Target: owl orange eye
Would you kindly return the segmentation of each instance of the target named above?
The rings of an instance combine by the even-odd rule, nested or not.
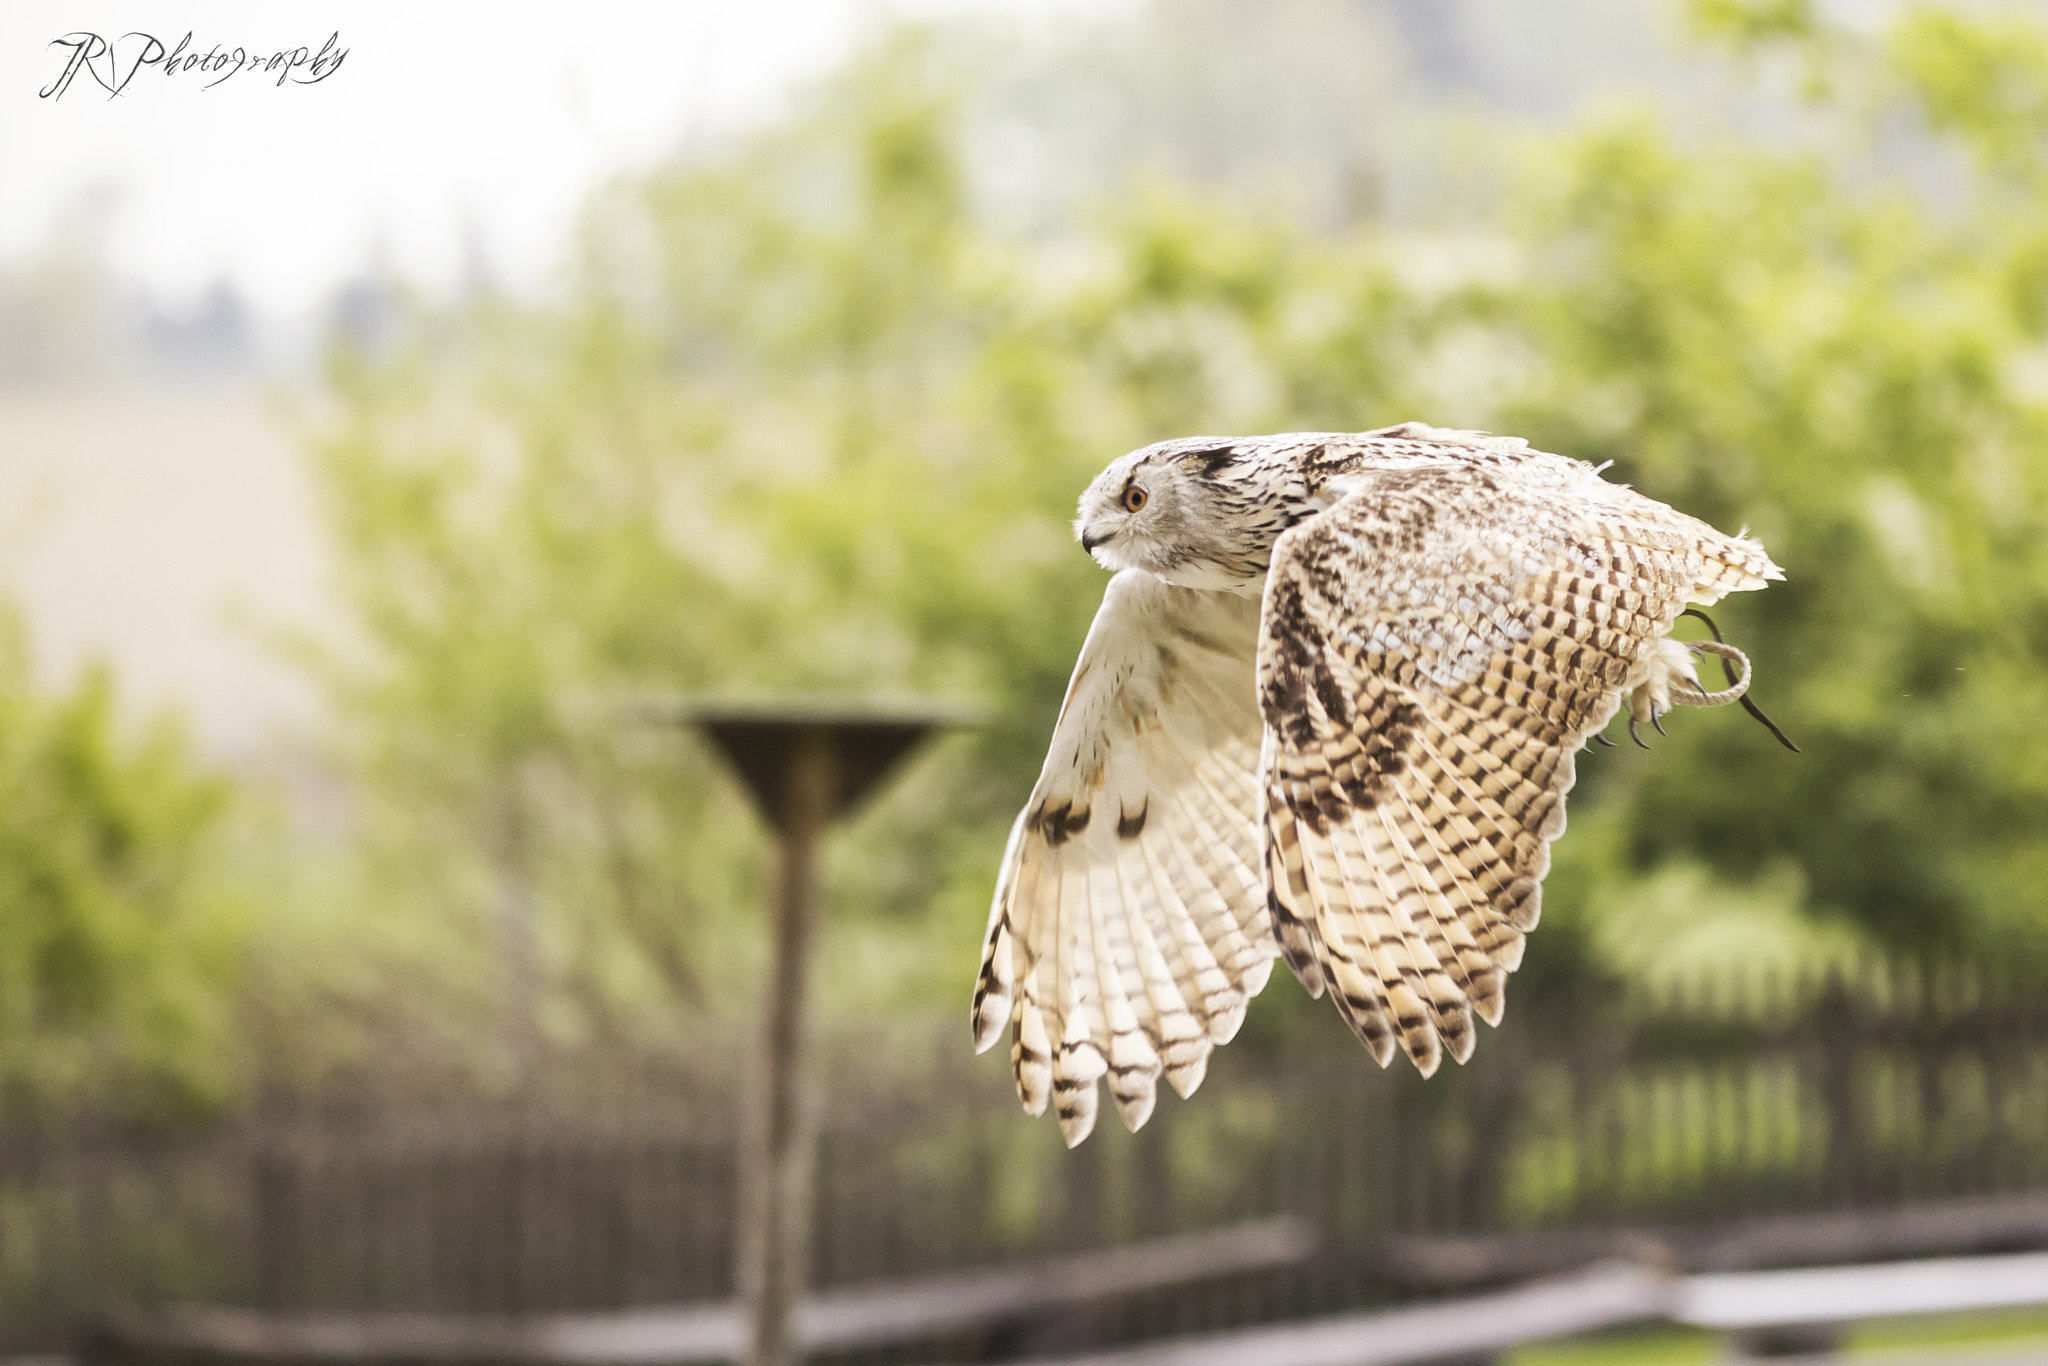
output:
[[[1126,487],[1119,499],[1120,504],[1127,513],[1137,513],[1145,506],[1148,498],[1147,492],[1143,488],[1134,484]]]

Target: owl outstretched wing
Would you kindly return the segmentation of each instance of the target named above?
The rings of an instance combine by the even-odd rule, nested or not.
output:
[[[1260,727],[1253,680],[1259,601],[1252,597],[1174,587],[1141,570],[1115,574],[1082,648],[1039,781],[1013,827],[994,897],[972,1012],[978,1051],[991,1047],[1009,1021],[1016,1085],[1026,1111],[1038,1115],[1052,1099],[1069,1146],[1088,1136],[1096,1117],[1097,1081],[1105,1076],[1125,1122],[1135,1129],[1150,1115],[1160,1073],[1184,1096],[1200,1084],[1211,1047],[1232,1037],[1276,957],[1259,870],[1259,790],[1254,773]]]
[[[1473,1014],[1495,1024],[1503,1011],[1505,976],[1521,962],[1525,934],[1536,925],[1550,841],[1562,832],[1576,751],[1653,668],[1685,655],[1663,639],[1688,602],[1706,603],[1780,575],[1754,542],[1730,536],[1586,472],[1583,480],[1530,484],[1481,467],[1445,465],[1355,475],[1345,498],[1279,537],[1266,586],[1257,659],[1258,694],[1265,725],[1260,762],[1263,870],[1283,957],[1313,995],[1328,988],[1340,1014],[1384,1066],[1397,1045],[1428,1075],[1447,1052],[1462,1062],[1474,1046]]]

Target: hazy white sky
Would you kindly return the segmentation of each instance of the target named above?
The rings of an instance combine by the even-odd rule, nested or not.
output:
[[[689,128],[761,116],[796,82],[833,64],[875,21],[888,17],[996,11],[1024,23],[1129,7],[1113,0],[586,0],[375,0],[285,4],[272,0],[8,0],[0,6],[0,259],[17,256],[50,236],[62,206],[97,186],[119,187],[111,250],[117,267],[176,298],[227,275],[268,310],[295,310],[313,302],[379,244],[402,274],[431,283],[453,280],[462,266],[464,237],[478,234],[494,269],[515,283],[542,280],[583,190],[619,168],[655,158]],[[81,74],[60,98],[38,98],[63,68],[66,52],[51,42],[71,32],[155,34],[169,48],[190,30],[193,52],[238,45],[260,52],[319,45],[336,30],[349,55],[330,79],[301,87],[245,71],[208,90],[200,73],[142,68],[116,99]]]
[[[584,0],[546,5],[527,0],[103,0],[0,0],[0,263],[47,244],[69,205],[107,185],[119,192],[110,247],[116,269],[176,303],[226,275],[267,314],[298,313],[321,300],[379,244],[398,272],[432,286],[459,278],[467,235],[480,234],[494,272],[516,285],[544,282],[582,195],[609,174],[660,156],[695,124],[707,128],[768,114],[795,83],[832,65],[879,19],[992,11],[1026,24],[1126,8],[1125,0]],[[94,656],[114,660],[128,706],[183,705],[208,750],[223,757],[256,753],[276,726],[297,727],[316,707],[307,679],[259,642],[247,622],[331,625],[323,537],[295,434],[279,425],[255,391],[180,389],[0,392],[0,594],[18,597],[32,621],[40,672],[55,684]],[[69,32],[152,33],[170,47],[190,29],[193,49],[318,47],[336,29],[349,56],[325,82],[281,87],[248,71],[206,90],[199,75],[143,68],[116,100],[82,74],[61,98],[37,97],[62,71],[65,52],[49,44]]]

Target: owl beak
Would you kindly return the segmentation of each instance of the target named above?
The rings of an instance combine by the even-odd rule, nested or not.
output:
[[[1086,532],[1081,535],[1081,543],[1085,551],[1092,555],[1095,550],[1110,539],[1107,535],[1102,535]]]

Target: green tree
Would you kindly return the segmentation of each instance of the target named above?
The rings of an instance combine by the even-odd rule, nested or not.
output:
[[[714,156],[619,181],[590,204],[570,290],[559,305],[427,318],[397,355],[337,358],[341,419],[319,447],[361,639],[328,659],[388,897],[454,926],[513,983],[527,961],[545,1029],[633,1028],[682,1002],[716,1006],[750,973],[759,857],[736,799],[687,741],[623,721],[603,700],[647,690],[819,687],[978,693],[999,719],[921,769],[834,852],[835,924],[824,977],[841,1002],[954,1002],[964,997],[1000,839],[1028,785],[1103,578],[1067,534],[1074,495],[1111,456],[1186,432],[1366,428],[1409,418],[1521,432],[1724,526],[1757,529],[1789,579],[1728,606],[1724,623],[1758,661],[1758,693],[1807,749],[1794,758],[1737,716],[1688,717],[1659,752],[1588,755],[1531,969],[1578,970],[1638,906],[1776,908],[1780,928],[1833,921],[1849,939],[2006,957],[2048,944],[2042,835],[2048,519],[2043,483],[2044,248],[2039,35],[1930,6],[1906,10],[1881,42],[1836,32],[1798,6],[1702,6],[1703,23],[1763,53],[1795,43],[1815,76],[1798,147],[1682,143],[1649,115],[1608,116],[1555,137],[1495,134],[1495,153],[1528,171],[1483,221],[1426,231],[1369,223],[1320,236],[1185,184],[1147,183],[1053,238],[1005,237],[982,220],[962,147],[974,61],[938,34],[900,33],[826,84],[801,113]],[[1892,175],[1871,129],[1907,110],[1927,148],[1972,156],[1963,200],[1936,204]],[[526,950],[505,950],[508,906],[531,927]]]

